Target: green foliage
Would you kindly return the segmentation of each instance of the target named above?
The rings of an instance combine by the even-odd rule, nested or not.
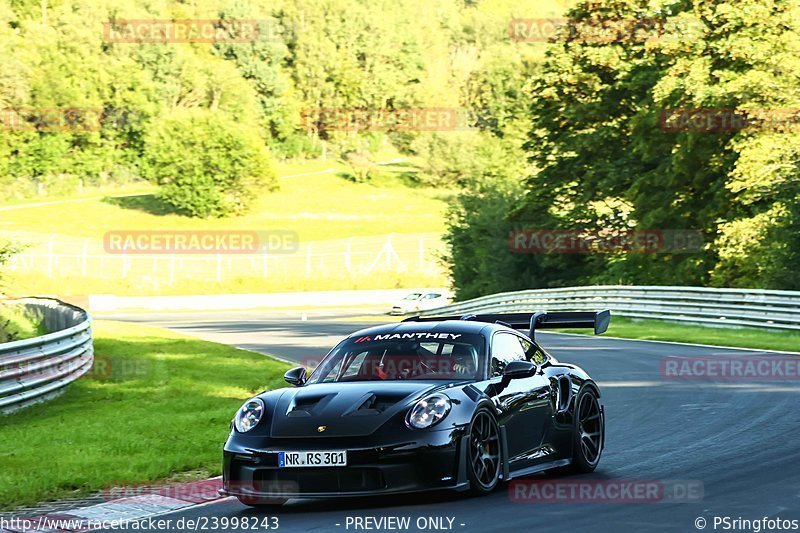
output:
[[[3,268],[13,255],[22,251],[23,247],[19,244],[12,241],[8,241],[0,239],[0,289],[2,289],[3,274],[4,274]]]
[[[472,246],[486,246],[494,261],[475,260],[480,253],[455,253],[454,282],[465,294],[586,283],[618,283],[739,286],[792,289],[800,287],[793,273],[800,254],[798,169],[800,165],[800,134],[791,127],[713,131],[665,129],[661,122],[666,109],[737,109],[756,115],[797,108],[800,95],[800,38],[797,23],[798,10],[791,2],[776,0],[649,2],[634,0],[579,2],[569,13],[571,21],[645,18],[661,20],[664,32],[649,40],[622,35],[617,40],[596,42],[562,37],[550,44],[541,72],[533,76],[526,94],[531,123],[525,150],[534,168],[513,198],[507,193],[517,185],[505,184],[494,192],[475,191],[481,201],[461,201],[462,210],[450,231],[454,244],[472,232]],[[481,241],[491,228],[480,218],[488,213],[508,226],[539,229],[625,232],[631,230],[697,230],[704,236],[706,246],[691,253],[534,254],[523,257],[500,253],[496,245]],[[509,123],[520,103],[501,98],[521,83],[500,67],[495,78],[481,74],[472,98],[476,109],[489,109],[483,128],[504,139],[495,126]],[[471,290],[478,279],[484,284],[480,290]]]
[[[455,145],[464,150],[461,157],[457,156],[445,159],[441,165],[437,163],[429,164],[426,173],[436,169],[442,169],[439,180],[460,176],[463,189],[451,204],[447,218],[450,222],[446,238],[450,252],[451,272],[459,298],[469,298],[493,292],[496,286],[512,284],[510,288],[523,288],[522,284],[514,283],[518,269],[524,268],[519,257],[511,254],[508,244],[509,234],[513,227],[509,214],[517,203],[522,193],[522,179],[530,170],[521,149],[489,134],[477,134]],[[434,137],[433,142],[439,144],[444,143],[443,139]]]
[[[255,197],[258,190],[263,187],[275,188],[277,183],[269,158],[259,136],[254,132],[243,128],[218,112],[197,110],[177,113],[160,121],[144,141],[148,176],[161,187],[161,198],[182,213],[200,217],[221,217],[243,213]]]
[[[504,142],[489,134],[484,134],[474,131],[463,132],[433,133],[421,135],[412,145],[415,152],[423,161],[422,169],[419,174],[419,179],[425,184],[439,186],[467,186],[476,182],[507,177],[518,179],[524,176],[524,154],[512,144]]]
[[[0,200],[64,192],[88,186],[140,179],[146,141],[164,118],[184,109],[212,110],[258,133],[276,158],[315,157],[331,152],[336,156],[386,139],[408,152],[419,132],[343,132],[301,120],[306,113],[324,110],[399,110],[424,107],[445,108],[464,107],[480,115],[492,132],[520,119],[517,95],[528,68],[526,48],[509,41],[506,30],[512,16],[556,13],[562,2],[534,0],[495,0],[485,3],[466,3],[461,0],[382,0],[370,3],[353,0],[203,0],[195,3],[87,0],[48,3],[45,22],[39,2],[0,0],[0,110],[86,108],[100,112],[100,126],[83,131],[41,128],[5,129],[0,137]],[[181,43],[133,43],[108,41],[103,29],[107,22],[125,20],[242,19],[259,21],[258,38],[251,42]]]
[[[775,202],[769,210],[763,211],[751,217],[746,217],[723,223],[720,227],[720,235],[715,243],[719,254],[719,261],[715,266],[711,278],[713,284],[722,286],[745,287],[772,287],[790,290],[800,290],[800,280],[797,279],[796,266],[800,260],[800,215],[797,204],[790,206]]]
[[[0,303],[0,343],[9,342],[36,337],[47,333],[41,316],[36,313],[28,311],[24,306],[7,303]]]
[[[388,144],[422,161],[417,178],[423,184],[466,188],[453,207],[453,258],[474,263],[454,265],[454,281],[467,292],[575,283],[666,283],[798,288],[790,273],[798,255],[800,133],[796,131],[665,131],[660,121],[666,108],[733,108],[757,115],[761,109],[796,109],[800,100],[800,42],[797,7],[788,0],[495,0],[477,3],[460,0],[203,0],[199,2],[75,0],[48,4],[46,25],[38,2],[0,0],[0,109],[92,109],[101,111],[100,127],[54,129],[35,124],[21,129],[5,128],[0,138],[0,199],[67,192],[84,186],[137,180],[145,173],[164,185],[164,197],[183,214],[220,216],[243,211],[262,177],[269,188],[273,181],[262,148],[279,158],[328,156],[343,159],[355,181],[374,180],[373,155]],[[513,228],[604,230],[698,230],[707,246],[692,254],[504,255],[485,236]],[[111,19],[192,19],[260,20],[259,38],[252,42],[143,44],[107,42],[102,26]],[[608,42],[561,35],[552,43],[514,43],[507,33],[512,18],[557,17],[568,5],[571,22],[649,18],[663,24],[663,31],[643,40],[624,33]],[[463,110],[469,131],[347,131],[303,117],[338,110],[398,110],[429,107]],[[496,263],[475,259],[478,244],[495,250]],[[211,151],[182,161],[170,152],[191,155],[191,141]],[[231,142],[239,154],[229,163],[219,155]],[[220,125],[220,140],[210,123],[186,117],[213,117]]]

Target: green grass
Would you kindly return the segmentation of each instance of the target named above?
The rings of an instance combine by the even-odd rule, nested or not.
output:
[[[22,305],[0,303],[0,343],[10,342],[40,336],[47,333],[41,316],[33,312],[29,311]]]
[[[746,348],[800,352],[800,333],[781,331],[773,331],[749,328],[716,328],[652,320],[633,320],[616,316],[612,318],[610,327],[605,335],[615,337],[634,339],[669,341]],[[585,334],[587,330],[561,330],[568,333]]]
[[[98,198],[91,197],[79,202],[29,207],[0,213],[0,228],[43,234],[101,239],[109,230],[251,230],[255,231],[290,230],[297,232],[302,242],[396,233],[436,233],[445,231],[445,201],[451,192],[433,188],[409,187],[405,179],[387,165],[387,170],[377,183],[356,183],[336,175],[344,169],[335,162],[310,161],[283,171],[314,172],[320,167],[333,168],[334,172],[281,179],[279,191],[260,195],[247,215],[223,219],[203,220],[168,213],[153,193],[136,196]]]
[[[301,270],[296,272],[280,273],[266,279],[257,274],[251,275],[245,273],[221,282],[209,281],[200,282],[195,279],[177,279],[171,284],[150,277],[145,284],[140,277],[130,276],[125,279],[104,279],[64,275],[52,279],[44,277],[38,272],[28,272],[15,274],[8,290],[19,296],[47,294],[69,297],[91,294],[111,294],[122,296],[222,294],[236,294],[282,292],[391,289],[446,286],[448,281],[444,273],[429,274],[397,271],[392,272],[378,271],[368,274],[342,272],[336,275],[308,276]]]
[[[30,204],[49,202],[73,202],[77,200],[94,199],[101,198],[105,196],[136,194],[143,194],[153,192],[156,188],[152,184],[142,181],[136,181],[134,182],[96,186],[87,186],[81,191],[75,191],[71,193],[51,194],[21,198],[7,199],[0,201],[0,210],[4,210],[4,208],[15,208],[11,211],[16,211],[18,206],[26,206]]]
[[[289,366],[273,359],[250,352],[173,333],[164,329],[97,320],[94,324],[96,363],[92,373],[72,384],[62,396],[49,402],[0,418],[0,509],[88,493],[112,486],[181,478],[217,475],[221,469],[221,447],[227,435],[231,417],[244,400],[260,390],[283,386],[282,374]]]

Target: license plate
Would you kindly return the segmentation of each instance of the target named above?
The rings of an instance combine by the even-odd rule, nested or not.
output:
[[[346,466],[347,462],[347,451],[302,451],[300,452],[278,452],[279,456],[279,467],[325,467]]]

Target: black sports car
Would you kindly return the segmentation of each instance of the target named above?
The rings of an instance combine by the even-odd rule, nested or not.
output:
[[[247,505],[273,505],[294,497],[361,496],[442,489],[469,490],[478,493],[490,493],[500,481],[547,470],[590,472],[597,466],[604,444],[604,414],[598,387],[580,367],[559,362],[533,341],[536,328],[592,327],[598,335],[608,329],[609,311],[470,315],[461,317],[409,318],[401,322],[357,331],[333,348],[307,379],[305,367],[288,370],[284,379],[295,387],[264,392],[247,401],[236,414],[224,449],[223,494],[235,496]],[[530,330],[529,337],[515,330]]]

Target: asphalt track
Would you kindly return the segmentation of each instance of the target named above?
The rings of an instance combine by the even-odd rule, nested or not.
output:
[[[737,350],[539,333],[539,342],[559,359],[580,365],[600,383],[606,411],[607,443],[599,468],[591,475],[568,479],[604,481],[654,480],[668,487],[678,480],[689,481],[693,491],[702,486],[701,497],[695,491],[689,501],[579,503],[575,502],[512,501],[508,488],[502,486],[492,495],[477,498],[447,493],[361,499],[292,501],[273,512],[249,509],[231,498],[163,516],[172,519],[202,519],[195,527],[212,526],[215,518],[276,516],[282,531],[524,531],[698,531],[697,518],[705,519],[705,531],[736,531],[735,522],[714,525],[714,517],[735,519],[760,520],[765,517],[800,521],[800,381],[675,381],[661,377],[661,359],[668,356],[701,357],[777,356]],[[297,361],[318,358],[341,337],[365,325],[342,317],[315,315],[302,322],[298,313],[207,313],[119,318],[165,326],[182,332]],[[411,518],[408,529],[379,528],[372,521],[356,528],[356,518]],[[434,527],[416,520],[428,517],[439,518],[444,526]],[[739,528],[745,531],[765,531],[765,527]]]

